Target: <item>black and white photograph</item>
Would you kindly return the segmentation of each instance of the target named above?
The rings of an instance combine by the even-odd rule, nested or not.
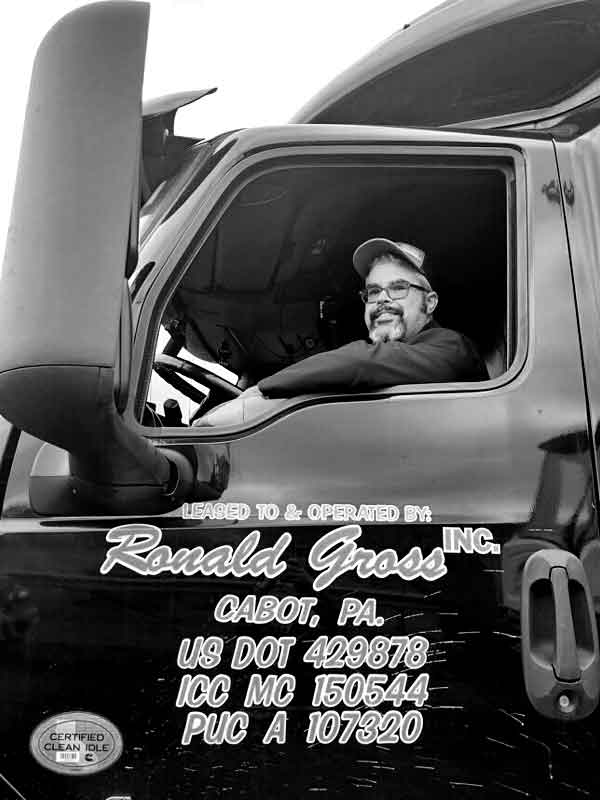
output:
[[[599,0],[374,0],[370,3],[185,0],[34,1],[7,5],[0,37],[5,119],[0,138],[4,181],[0,215],[0,800],[520,800],[591,800],[599,796],[600,602],[600,23]]]

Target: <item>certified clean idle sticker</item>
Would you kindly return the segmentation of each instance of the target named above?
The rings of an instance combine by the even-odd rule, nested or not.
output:
[[[30,750],[34,758],[44,767],[58,773],[70,775],[91,774],[105,769],[117,761],[122,753],[123,745],[122,737],[117,727],[108,720],[98,715],[81,711],[72,711],[50,717],[37,726],[30,738]]]

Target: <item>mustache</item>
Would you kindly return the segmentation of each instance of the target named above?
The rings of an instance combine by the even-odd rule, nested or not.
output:
[[[383,304],[376,307],[371,313],[369,318],[371,323],[375,322],[380,315],[387,313],[396,315],[404,323],[404,314],[403,309],[392,306]]]

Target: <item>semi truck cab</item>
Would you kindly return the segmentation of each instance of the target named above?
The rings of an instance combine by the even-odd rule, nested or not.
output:
[[[444,797],[579,797],[597,792],[600,569],[598,529],[598,252],[597,191],[600,184],[597,38],[600,16],[597,3],[518,0],[478,4],[467,1],[442,5],[394,36],[321,91],[288,125],[230,131],[211,140],[179,137],[173,131],[176,109],[213,91],[200,90],[141,104],[148,6],[140,2],[97,3],[75,11],[53,27],[40,47],[34,68],[0,294],[4,340],[0,353],[0,617],[1,777],[9,797],[151,798],[312,796]],[[440,301],[437,321],[470,337],[487,365],[488,379],[328,391],[266,401],[245,390],[279,369],[364,336],[358,277],[350,265],[353,249],[375,235],[414,243],[427,252]],[[70,751],[57,745],[99,734],[121,742],[107,758],[89,742]]]

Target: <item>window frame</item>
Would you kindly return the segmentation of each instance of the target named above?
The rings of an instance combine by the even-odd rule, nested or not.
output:
[[[192,196],[194,208],[190,223],[159,268],[139,307],[132,358],[131,392],[125,415],[128,424],[158,444],[193,440],[220,441],[241,438],[290,413],[315,404],[353,401],[400,400],[405,396],[417,394],[449,394],[495,392],[514,380],[526,364],[529,340],[526,174],[526,164],[523,150],[515,144],[476,143],[460,144],[357,144],[335,144],[271,146],[242,158],[206,193],[199,187]],[[510,363],[509,368],[498,377],[486,381],[421,384],[407,384],[400,393],[397,388],[380,389],[369,392],[303,395],[280,402],[276,409],[244,423],[210,429],[194,427],[156,429],[141,425],[138,416],[146,400],[152,369],[152,358],[165,308],[194,258],[240,191],[259,176],[284,168],[307,166],[379,166],[391,158],[400,166],[418,165],[462,169],[498,169],[504,173],[506,184],[506,254],[507,258],[506,329],[506,348]]]

